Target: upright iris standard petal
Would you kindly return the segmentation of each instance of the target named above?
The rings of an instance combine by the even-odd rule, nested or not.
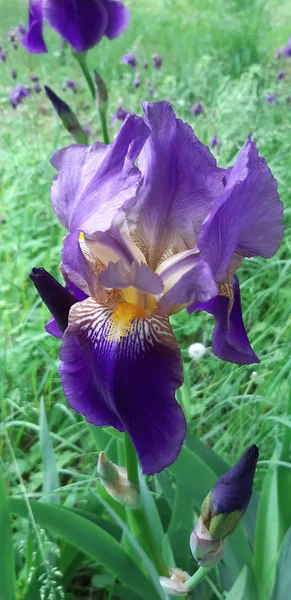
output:
[[[100,41],[108,26],[109,22],[109,16],[102,0],[43,0],[43,13],[50,26],[58,32],[64,39],[68,41],[77,52],[86,51],[93,47]]]
[[[121,2],[114,0],[103,0],[106,9],[108,14],[108,24],[105,32],[105,36],[109,39],[114,39],[123,33],[128,26],[130,21],[130,15],[129,11]]]
[[[235,275],[233,283],[233,299],[222,295],[218,295],[207,302],[196,302],[188,308],[189,314],[196,310],[204,310],[214,316],[216,323],[213,333],[212,342],[212,346],[214,354],[223,360],[240,364],[250,364],[260,362],[250,345],[243,322],[241,309],[239,283]]]
[[[63,338],[60,373],[66,397],[70,405],[78,412],[84,414],[89,421],[97,425],[106,424],[128,432],[134,443],[145,474],[151,474],[161,470],[173,462],[179,453],[185,435],[186,425],[182,410],[175,400],[175,391],[182,383],[182,366],[179,348],[173,335],[167,318],[135,318],[130,315],[130,308],[126,303],[119,309],[119,316],[112,307],[99,305],[92,298],[76,305],[70,312],[69,326]]]
[[[201,257],[206,260],[212,269],[217,281],[224,283],[230,282],[236,268],[232,271],[232,260],[236,252],[235,260],[240,257],[260,256],[264,258],[270,258],[275,254],[281,243],[283,235],[283,225],[282,220],[283,206],[279,198],[277,190],[277,183],[273,176],[264,159],[259,156],[255,145],[249,137],[229,175],[224,192],[216,201],[208,217],[202,227],[198,239],[198,247],[201,253]]]
[[[158,303],[159,310],[162,314],[165,313],[173,312],[173,307],[181,305],[187,306],[193,302],[206,302],[216,295],[217,291],[217,286],[207,263],[202,260],[197,260],[196,264],[191,269],[181,276],[179,280],[162,296]]]
[[[22,37],[21,42],[24,46],[28,52],[37,54],[46,53],[47,51],[46,45],[43,38],[43,0],[29,0],[29,18],[28,29],[24,36]]]
[[[125,121],[113,143],[109,146],[99,143],[94,144],[90,147],[79,145],[73,145],[54,154],[51,163],[60,173],[54,180],[51,193],[52,206],[57,216],[66,228],[72,231],[80,229],[87,233],[92,233],[109,229],[113,220],[123,205],[134,197],[140,180],[140,172],[134,165],[137,156],[149,133],[148,129],[141,118],[130,115]]]
[[[174,253],[195,247],[198,233],[215,197],[221,194],[224,188],[223,177],[225,171],[216,167],[216,162],[207,147],[198,141],[189,125],[177,119],[173,110],[166,101],[154,104],[144,103],[145,121],[151,132],[140,154],[138,165],[143,175],[142,184],[139,188],[135,202],[128,208],[127,215],[132,235],[139,236],[143,243],[150,267],[156,268],[161,258],[169,253]]]

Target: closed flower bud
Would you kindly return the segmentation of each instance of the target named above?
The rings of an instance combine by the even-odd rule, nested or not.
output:
[[[110,496],[123,505],[134,509],[140,507],[140,497],[138,489],[133,483],[128,480],[126,468],[118,466],[108,460],[104,452],[100,452],[98,461],[97,470],[101,482],[104,487]]]
[[[164,577],[160,577],[160,583],[163,588],[167,594],[177,596],[187,596],[190,590],[185,586],[185,582],[191,577],[188,573],[177,568],[171,569],[170,567],[169,571],[171,575],[171,578]]]
[[[249,503],[252,491],[253,481],[259,453],[257,446],[253,445],[246,451],[236,465],[230,469],[227,473],[218,479],[216,484],[205,499],[201,508],[201,514],[197,524],[191,535],[190,545],[194,557],[201,566],[211,566],[220,560],[223,552],[223,540],[234,531],[237,526]]]
[[[108,104],[108,93],[106,85],[104,81],[101,77],[97,71],[94,71],[95,84],[96,92],[96,101],[99,109],[105,111],[107,110]]]

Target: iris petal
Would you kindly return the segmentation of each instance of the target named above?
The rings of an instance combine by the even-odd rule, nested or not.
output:
[[[158,303],[158,309],[160,314],[172,314],[183,307],[195,302],[206,302],[217,294],[218,289],[213,277],[210,269],[207,263],[196,258],[196,264],[180,277],[176,283],[162,296]]]
[[[228,282],[231,278],[242,257],[260,256],[266,258],[273,256],[279,248],[283,234],[283,225],[282,220],[283,206],[278,195],[276,182],[264,159],[259,156],[255,145],[249,138],[239,155],[233,168],[228,178],[224,193],[216,201],[208,218],[202,226],[197,243],[202,258],[208,262],[212,269],[218,282]]]
[[[154,295],[160,294],[163,290],[163,283],[161,278],[149,267],[144,263],[139,264],[135,260],[129,269],[125,268],[121,260],[117,263],[110,262],[107,268],[99,274],[99,282],[107,289],[115,288],[122,289],[132,286],[136,288],[137,290]]]
[[[47,51],[46,45],[43,38],[43,19],[42,0],[29,0],[29,19],[28,28],[27,32],[21,40],[21,42],[28,52],[36,54],[46,53]]]
[[[130,21],[130,15],[129,11],[121,2],[113,0],[106,0],[105,4],[108,14],[108,25],[105,34],[108,39],[114,39],[123,33],[128,26]]]
[[[128,432],[136,448],[144,473],[151,474],[160,471],[173,462],[179,453],[186,431],[185,419],[182,411],[175,399],[175,391],[182,383],[182,365],[179,347],[173,335],[167,318],[156,317],[133,320],[130,332],[118,341],[113,339],[110,333],[114,309],[96,303],[90,298],[76,305],[70,312],[69,326],[63,338],[60,373],[66,397],[70,405],[78,412],[84,414],[87,420],[97,425],[106,424]]]
[[[242,317],[239,284],[237,277],[235,275],[233,283],[233,305],[229,314],[230,304],[231,301],[229,297],[219,295],[207,302],[197,302],[188,308],[189,314],[196,310],[204,310],[214,316],[216,323],[213,333],[212,340],[212,346],[214,354],[223,360],[239,364],[251,364],[260,362],[250,345],[244,325]]]
[[[109,20],[108,13],[102,1],[96,0],[57,0],[43,0],[43,7],[44,15],[50,26],[58,32],[64,39],[68,41],[77,52],[86,51],[93,47],[100,41],[108,26]]]

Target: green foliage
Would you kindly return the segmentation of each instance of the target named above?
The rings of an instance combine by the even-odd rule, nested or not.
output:
[[[288,379],[291,366],[290,318],[291,182],[291,108],[287,100],[290,95],[291,63],[273,60],[274,49],[285,44],[290,34],[291,8],[289,0],[205,0],[127,0],[132,12],[132,24],[125,34],[113,42],[105,40],[87,55],[90,74],[97,68],[109,91],[108,119],[119,105],[141,115],[141,100],[170,100],[179,117],[189,122],[205,145],[215,132],[222,144],[216,158],[222,167],[230,165],[250,130],[278,181],[280,195],[285,207],[285,239],[279,252],[270,262],[259,259],[246,260],[239,272],[245,325],[261,362],[256,368],[223,363],[211,354],[212,317],[199,312],[189,317],[184,311],[171,319],[185,361],[186,381],[178,396],[189,421],[186,444],[176,464],[149,481],[140,476],[143,508],[151,524],[151,533],[168,566],[178,566],[192,573],[196,568],[189,552],[189,537],[203,500],[219,476],[254,442],[261,450],[255,486],[257,491],[241,524],[226,542],[224,560],[191,595],[206,600],[224,597],[228,600],[272,600],[286,600],[290,586],[291,410]],[[136,540],[129,530],[126,511],[108,496],[96,479],[97,452],[104,450],[111,461],[122,464],[121,434],[89,425],[66,405],[57,371],[59,341],[48,337],[43,328],[49,314],[36,295],[28,277],[32,265],[43,266],[57,277],[63,233],[50,208],[49,191],[53,171],[48,163],[53,151],[72,142],[70,134],[61,126],[44,94],[33,95],[14,112],[7,101],[13,85],[9,70],[16,67],[21,83],[31,85],[29,74],[33,71],[60,95],[62,81],[68,77],[77,81],[78,93],[64,92],[74,114],[91,132],[90,143],[101,138],[101,130],[93,101],[87,106],[87,86],[68,48],[60,57],[60,39],[47,27],[48,55],[33,57],[20,48],[16,51],[8,48],[8,62],[1,65],[0,109],[1,123],[0,253],[1,271],[0,328],[4,333],[0,347],[0,399],[1,413],[0,450],[8,486],[0,477],[0,538],[5,547],[0,559],[0,598],[23,600],[59,600],[83,597],[128,600],[139,600],[162,597],[154,566],[145,553],[142,536]],[[5,45],[8,29],[27,17],[23,0],[12,0],[1,7],[1,43]],[[119,59],[132,48],[137,54],[141,83],[139,90],[133,90],[133,74]],[[187,349],[193,341],[203,342],[207,350],[201,361],[191,361]],[[205,114],[195,119],[188,110],[198,99],[204,104]],[[153,70],[150,57],[155,51],[164,57],[161,71]],[[277,93],[278,105],[268,105],[264,99],[271,91]],[[276,81],[277,71],[284,66],[286,73],[284,81]],[[11,492],[10,519],[5,490]],[[150,67],[144,72],[142,65],[146,58]],[[254,548],[253,543],[257,506],[258,510]],[[118,129],[110,127],[111,140]]]

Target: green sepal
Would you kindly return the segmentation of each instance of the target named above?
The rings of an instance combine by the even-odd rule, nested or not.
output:
[[[235,530],[243,515],[243,511],[238,510],[228,514],[220,514],[215,516],[211,518],[210,523],[208,529],[211,535],[215,540],[219,541],[230,535]]]

